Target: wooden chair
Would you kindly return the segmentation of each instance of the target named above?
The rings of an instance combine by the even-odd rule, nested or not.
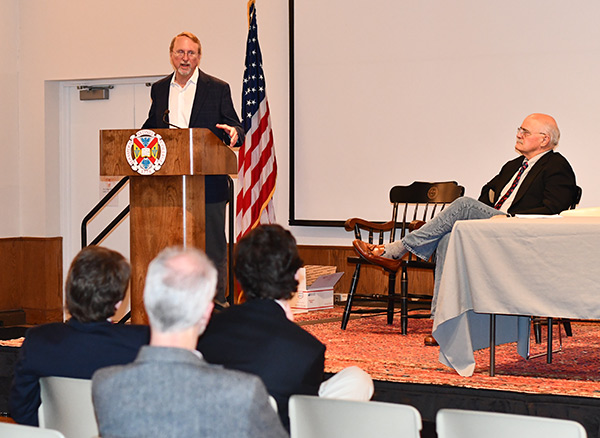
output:
[[[401,239],[407,233],[420,227],[448,204],[464,194],[464,188],[452,180],[451,182],[414,182],[408,186],[396,186],[391,189],[389,195],[393,207],[391,220],[384,223],[371,222],[357,218],[348,219],[345,223],[345,230],[354,232],[354,238],[373,243],[381,244],[394,242],[397,237]],[[435,270],[435,262],[420,260],[411,254],[394,270],[378,264],[389,276],[387,294],[356,294],[362,264],[375,264],[358,257],[349,257],[348,262],[356,265],[342,320],[341,328],[346,329],[351,313],[376,313],[387,312],[387,324],[393,324],[396,298],[395,292],[397,271],[401,269],[401,294],[399,298],[401,306],[401,334],[407,334],[408,317],[426,318],[431,315],[422,313],[408,314],[414,310],[428,310],[431,305],[431,295],[409,293],[408,270],[417,268]],[[355,300],[366,300],[387,302],[387,309],[377,308],[352,309]]]

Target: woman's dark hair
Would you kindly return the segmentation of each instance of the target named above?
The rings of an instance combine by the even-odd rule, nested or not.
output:
[[[237,243],[234,258],[235,264],[234,268],[236,276],[248,298],[289,299],[297,289],[298,283],[295,277],[297,270],[304,264],[298,253],[295,239],[291,233],[279,225],[261,225],[250,232]]]
[[[103,321],[115,314],[115,305],[124,299],[130,277],[130,265],[120,253],[109,249],[97,246],[88,246],[80,251],[71,264],[66,281],[66,301],[67,307],[72,317],[81,322]]]

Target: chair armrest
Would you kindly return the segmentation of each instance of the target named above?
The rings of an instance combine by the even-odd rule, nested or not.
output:
[[[353,231],[357,224],[361,229],[371,229],[375,231],[390,231],[394,226],[394,221],[389,221],[384,223],[378,222],[371,222],[363,219],[357,218],[352,218],[345,221],[344,225],[345,231]]]
[[[422,227],[427,222],[420,220],[415,220],[411,221],[408,228],[410,232],[414,231]]]

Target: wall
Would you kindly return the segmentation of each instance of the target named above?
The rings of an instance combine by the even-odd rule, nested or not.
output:
[[[19,39],[18,0],[2,0],[0,6],[0,137],[0,236],[18,235],[20,231],[19,216],[19,163],[20,153],[18,130],[19,121],[18,116],[18,99]]]

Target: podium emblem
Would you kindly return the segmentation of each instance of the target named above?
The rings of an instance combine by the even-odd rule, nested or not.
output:
[[[142,175],[151,175],[161,168],[166,158],[167,150],[165,143],[160,135],[151,130],[144,129],[131,136],[126,146],[125,154],[128,162],[134,171]]]

